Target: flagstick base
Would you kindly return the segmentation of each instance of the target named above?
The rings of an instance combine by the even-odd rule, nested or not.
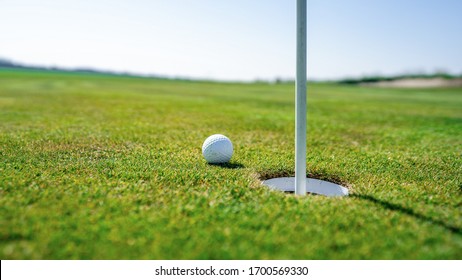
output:
[[[307,193],[315,194],[332,197],[339,196],[348,196],[349,192],[347,188],[334,183],[317,179],[307,178],[306,181]],[[272,189],[287,192],[295,192],[295,177],[281,177],[279,178],[274,178],[263,181],[262,184]]]

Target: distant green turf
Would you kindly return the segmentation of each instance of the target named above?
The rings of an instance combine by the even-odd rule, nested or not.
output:
[[[312,176],[343,183],[349,187],[351,196],[347,198],[327,198],[319,196],[297,197],[269,190],[260,184],[260,179],[294,174],[294,88],[292,84],[242,84],[175,81],[85,74],[0,70],[0,259],[318,259],[462,259],[462,89],[388,89],[322,84],[309,85],[307,172]],[[207,165],[201,155],[202,141],[215,132],[225,134],[234,142],[235,152],[231,164],[222,167]]]

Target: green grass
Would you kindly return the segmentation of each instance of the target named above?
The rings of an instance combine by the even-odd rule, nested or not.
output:
[[[175,81],[98,75],[0,70],[0,259],[462,259],[462,89],[387,89],[321,84],[309,85],[308,139],[307,172],[314,177],[343,183],[349,187],[351,195],[347,198],[327,198],[319,196],[297,197],[269,190],[261,185],[259,179],[294,174],[294,87],[290,84],[243,84]],[[235,152],[230,165],[221,167],[206,164],[201,155],[201,145],[205,138],[214,133],[224,133],[234,142]]]

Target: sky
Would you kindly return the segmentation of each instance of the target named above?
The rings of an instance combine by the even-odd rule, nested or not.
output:
[[[293,79],[295,75],[295,0],[70,0],[0,0],[0,57],[27,64],[46,66],[72,67],[87,67],[115,71],[127,71],[135,73],[188,78],[249,81],[256,80]],[[335,79],[368,75],[392,75],[408,73],[431,73],[437,71],[444,71],[455,74],[462,74],[462,0],[308,0],[308,79]]]

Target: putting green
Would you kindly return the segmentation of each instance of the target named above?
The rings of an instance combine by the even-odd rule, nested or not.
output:
[[[462,89],[393,89],[317,84],[309,85],[307,171],[310,177],[341,183],[349,187],[350,196],[345,198],[328,198],[320,196],[294,197],[261,186],[261,179],[294,175],[294,86],[290,84],[192,82],[73,73],[0,70],[0,258],[5,259],[298,259],[461,259],[462,253]],[[222,166],[207,165],[201,154],[201,146],[206,137],[216,133],[224,134],[232,140],[235,150],[230,164]]]

